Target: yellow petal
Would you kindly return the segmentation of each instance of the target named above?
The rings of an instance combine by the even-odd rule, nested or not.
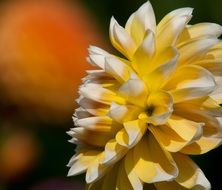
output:
[[[96,190],[101,189],[102,185],[103,187],[104,178],[101,179],[93,183],[87,184],[86,186],[86,190]]]
[[[91,100],[83,97],[80,97],[77,101],[78,104],[85,110],[91,114],[97,116],[103,116],[107,115],[109,107],[109,105],[107,105],[97,102]]]
[[[118,81],[121,83],[125,82],[130,79],[130,76],[135,75],[136,75],[129,66],[120,60],[114,57],[106,57],[105,60],[105,71],[111,75]]]
[[[215,77],[217,86],[215,90],[210,94],[210,97],[214,99],[216,101],[217,101],[218,104],[222,104],[222,78],[221,76],[219,77]]]
[[[173,155],[173,157],[177,165],[179,170],[179,174],[175,181],[182,186],[188,189],[197,188],[197,189],[210,190],[211,188],[211,186],[209,182],[201,170],[188,156],[178,153],[177,153]]]
[[[84,129],[83,127],[76,127],[71,129],[73,134],[72,133],[72,137],[78,139],[79,142],[84,143],[95,146],[100,147],[104,147],[105,144],[111,139],[115,136],[115,133],[108,131],[96,131]]]
[[[102,185],[96,189],[94,190],[115,190],[116,188],[117,178],[119,166],[119,164],[116,164],[106,176],[104,176],[104,180]]]
[[[146,83],[150,91],[155,91],[161,88],[167,81],[168,80],[175,69],[176,67],[179,54],[175,48],[168,48],[168,51],[172,51],[172,57],[169,57],[169,60],[164,60],[167,62],[163,63],[159,62],[160,60],[153,61],[153,64],[156,64],[152,66],[152,62],[150,66],[148,71],[152,71],[150,69],[154,69],[152,72],[143,76],[143,79]],[[159,64],[159,66],[156,65]],[[153,82],[154,81],[156,82]]]
[[[143,122],[139,120],[135,120],[133,121],[129,121],[124,123],[124,127],[128,136],[128,142],[127,147],[131,148],[132,147],[136,145],[141,139],[145,133],[147,128],[146,124]]]
[[[163,30],[163,29],[167,23],[171,22],[173,18],[174,19],[176,17],[187,16],[191,16],[193,11],[193,8],[192,8],[186,7],[188,8],[182,8],[174,10],[167,14],[160,22],[157,27],[158,32],[159,31]]]
[[[118,132],[115,137],[116,140],[118,144],[124,146],[124,147],[128,147],[129,141],[129,137],[124,127],[123,129]]]
[[[171,182],[160,182],[155,184],[156,189],[159,190],[187,190],[187,188],[183,188],[185,187],[179,185],[177,182],[173,181]]]
[[[154,34],[156,30],[156,22],[154,12],[151,3],[148,1],[142,5],[134,14],[132,14],[126,24],[126,31],[130,34],[137,45],[139,46],[143,40],[146,32],[147,30],[151,30]]]
[[[144,107],[146,102],[148,92],[145,84],[142,80],[138,79],[130,79],[120,87],[119,91],[119,95],[132,104],[139,106]]]
[[[72,176],[80,174],[86,171],[90,165],[91,164],[92,164],[94,160],[100,153],[99,151],[85,151],[81,153],[80,153],[79,157],[76,158],[78,159],[73,160],[71,164],[70,163],[68,164],[72,166],[71,167],[68,173],[68,176]]]
[[[146,125],[145,123],[139,120],[135,120],[133,121],[125,122],[124,124],[124,128],[117,133],[116,135],[116,139],[117,143],[128,148],[130,148],[136,145],[140,140],[146,131],[147,126]]]
[[[86,189],[89,190],[112,190],[116,189],[116,185],[117,177],[119,169],[119,164],[115,164],[112,168],[113,169],[110,169],[108,174],[103,177],[95,182],[88,184],[87,183]]]
[[[187,145],[192,142],[199,139],[201,137],[202,133],[202,128],[203,124],[201,123],[197,123],[192,121],[177,117],[174,116],[169,119],[167,125],[159,126],[150,126],[149,128],[154,135],[155,137],[162,146],[167,150],[171,152],[176,152],[180,150]]]
[[[114,164],[123,157],[126,153],[128,149],[126,147],[122,146],[121,145],[117,143],[115,139],[110,140],[105,146],[104,155],[104,156],[100,163],[103,164]]]
[[[214,99],[209,97],[203,104],[200,109],[204,109],[205,113],[209,114],[215,117],[221,117],[222,115],[222,108]]]
[[[95,157],[93,161],[89,166],[87,169],[86,175],[85,179],[87,183],[92,183],[100,179],[101,178],[111,170],[111,167],[108,165],[102,165],[101,166],[100,161],[103,157],[104,156],[102,152],[101,154],[100,154],[96,157]]]
[[[205,56],[205,58],[208,58],[213,59],[211,58],[217,59],[221,59],[222,57],[221,51],[222,47],[222,41],[219,41],[219,42],[210,48]]]
[[[203,154],[208,152],[216,148],[222,144],[222,140],[221,138],[207,137],[203,137],[201,138],[197,141],[185,147],[180,151],[185,154],[196,155]]]
[[[74,121],[75,126],[84,127],[86,129],[95,131],[108,132],[116,132],[114,131],[118,130],[118,125],[113,123],[112,119],[106,116],[103,116],[99,117],[89,117],[81,119],[77,119],[77,117]],[[117,129],[114,128],[117,127]]]
[[[149,67],[150,67],[149,63],[154,55],[155,51],[155,37],[153,33],[153,32],[148,30],[145,35],[145,37],[143,41],[139,47],[136,51],[133,57],[132,64],[133,68],[139,73],[139,75],[143,76],[145,74],[149,73]]]
[[[134,190],[132,186],[131,185],[125,170],[124,163],[125,162],[121,162],[119,166],[119,169],[117,177],[117,181],[116,190]]]
[[[164,88],[170,90],[174,99],[174,103],[182,102],[183,101],[197,98],[206,96],[213,92],[216,86],[216,83],[213,75],[208,71],[201,67],[193,65],[188,65],[181,67],[174,75]]]
[[[115,103],[112,103],[108,114],[112,119],[120,123],[123,123],[128,121],[135,120],[138,118],[139,113],[141,113],[142,109],[139,107],[132,105],[121,105],[114,102]]]
[[[214,75],[217,76],[221,76],[222,70],[222,59],[205,59],[195,62],[195,64],[200,66],[203,67],[209,71]]]
[[[222,134],[222,122],[220,122],[220,117],[215,117],[214,114],[216,115],[218,113],[214,112],[214,113],[207,111],[207,109],[203,107],[204,103],[204,101],[202,101],[202,106],[198,104],[196,100],[192,100],[190,101],[186,101],[182,103],[176,104],[174,106],[174,113],[179,116],[187,119],[192,120],[196,122],[202,122],[205,124],[203,128],[203,136],[208,137],[220,137]]]
[[[166,64],[170,64],[168,63],[171,62],[178,56],[178,50],[176,48],[172,47],[167,47],[169,48],[166,48],[155,56],[154,57],[149,64],[149,68],[145,68],[147,69],[147,73],[151,73],[152,72],[156,69],[162,65]]]
[[[136,173],[141,180],[146,183],[152,183],[162,181],[171,180],[175,178],[178,174],[178,171],[176,166],[170,153],[165,151],[160,147],[158,143],[152,135],[153,134],[149,134],[149,137],[148,135],[143,137],[141,141],[134,147],[134,153],[135,169]]]
[[[183,139],[188,141],[195,140],[199,139],[202,134],[202,128],[204,125],[204,123],[198,123],[191,121],[178,117],[173,116],[173,117],[170,118],[167,123],[170,128],[174,130],[177,134],[181,134],[180,135]]]
[[[181,65],[190,63],[199,59],[203,57],[208,50],[219,41],[218,39],[210,37],[207,38],[193,39],[192,39],[181,44],[177,46],[180,55],[178,63],[179,64]]]
[[[116,93],[112,91],[102,87],[101,85],[97,84],[92,84],[88,83],[90,84],[85,84],[85,85],[80,87],[80,94],[85,97],[87,98],[101,103],[110,105],[113,101],[124,104],[125,102],[124,98],[118,97]]]
[[[134,42],[131,37],[124,28],[120,26],[114,18],[114,17],[111,18],[110,27],[110,39],[114,47],[118,50],[124,55],[128,58],[131,59],[136,50],[136,46]]]
[[[88,184],[87,183],[86,189],[89,190],[112,190],[116,189],[117,173],[118,175],[119,164],[116,164],[109,172],[109,173],[100,179],[92,183]]]
[[[134,159],[133,152],[131,149],[127,154],[124,160],[126,173],[131,184],[133,188],[134,189],[139,190],[143,190],[143,183],[139,178],[135,171],[134,163]]]
[[[174,46],[179,36],[182,32],[186,25],[190,20],[192,16],[190,15],[192,14],[191,10],[189,11],[186,10],[188,9],[183,9],[184,10],[183,13],[176,15],[175,15],[168,20],[165,24],[160,27],[158,25],[157,36],[157,51],[159,51],[159,52],[170,46]],[[180,10],[182,11],[182,9]]]
[[[179,43],[178,44],[188,40],[196,38],[200,38],[213,37],[217,38],[221,35],[222,31],[222,27],[220,25],[213,23],[199,23],[194,25],[188,26],[186,27],[180,37],[177,43]]]

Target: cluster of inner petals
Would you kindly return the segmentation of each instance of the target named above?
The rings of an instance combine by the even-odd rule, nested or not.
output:
[[[222,27],[212,23],[202,23],[194,25],[187,25],[192,16],[193,8],[183,8],[175,10],[166,15],[157,26],[151,3],[147,2],[131,15],[124,28],[112,17],[110,25],[110,38],[113,45],[124,57],[118,57],[92,45],[89,49],[88,62],[99,69],[87,71],[88,75],[83,79],[84,83],[79,89],[80,97],[76,100],[80,107],[76,110],[73,118],[75,125],[68,133],[72,138],[70,142],[77,144],[76,153],[71,159],[67,166],[71,167],[68,175],[72,176],[86,171],[87,190],[98,190],[141,190],[145,189],[166,190],[175,190],[198,189],[209,190],[211,187],[209,182],[198,166],[187,155],[203,154],[219,146],[222,142],[222,110],[220,106],[222,102],[222,43],[218,38],[222,32]]]

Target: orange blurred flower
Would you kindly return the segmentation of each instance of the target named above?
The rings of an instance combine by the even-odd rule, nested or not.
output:
[[[40,148],[36,140],[33,135],[32,136],[29,132],[21,131],[14,131],[13,133],[5,134],[3,139],[1,139],[0,154],[0,179],[4,181],[12,180],[20,176],[20,175],[25,173],[33,167],[37,161],[40,149]]]
[[[98,35],[101,38],[93,20],[85,8],[76,3],[73,5],[60,1],[17,1],[8,3],[1,7],[0,28],[0,91],[1,99],[8,104],[18,107],[20,111],[35,117],[49,121],[62,121],[71,117],[74,104],[74,97],[81,78],[88,67],[85,61],[87,46],[95,41],[100,41]]]

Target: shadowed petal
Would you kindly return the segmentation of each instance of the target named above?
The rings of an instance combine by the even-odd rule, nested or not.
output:
[[[162,181],[166,181],[174,179],[178,175],[178,171],[175,163],[170,153],[166,151],[163,150],[159,145],[151,133],[147,136],[144,136],[142,140],[136,145],[134,149],[134,153],[135,169],[136,173],[141,180],[146,183],[152,183]]]

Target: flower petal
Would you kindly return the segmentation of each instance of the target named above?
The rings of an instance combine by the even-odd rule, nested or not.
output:
[[[88,83],[90,84],[85,84],[85,85],[80,87],[80,94],[85,97],[87,98],[101,103],[110,105],[113,101],[120,103],[125,103],[124,98],[123,100],[120,96],[119,98],[116,93],[112,91],[102,87],[102,86],[98,84],[94,84]]]
[[[88,117],[92,117],[93,115],[86,111],[84,108],[80,107],[76,109],[74,113],[73,121],[77,120],[75,119],[78,118],[80,119]]]
[[[132,70],[130,67],[120,60],[114,57],[106,57],[105,60],[105,71],[111,75],[118,81],[121,83],[125,82],[130,79],[130,76],[135,75],[136,75]]]
[[[161,62],[163,58],[163,57],[158,60],[152,62],[156,64],[154,65],[150,64],[150,66],[149,71],[151,71],[151,73],[144,76],[143,79],[146,83],[150,91],[155,91],[162,87],[167,81],[175,69],[177,64],[177,61],[179,56],[178,52],[175,48],[171,48],[170,46],[166,52],[171,52],[170,54],[172,53],[171,57],[169,57],[169,60],[163,60],[167,62]],[[152,72],[150,69],[153,67],[154,70]],[[163,55],[164,54],[160,55],[163,56]],[[158,62],[159,66],[157,64]],[[153,82],[154,81],[156,82]]]
[[[211,188],[211,186],[209,182],[201,170],[189,157],[179,153],[175,154],[174,153],[173,157],[178,167],[179,171],[180,171],[178,177],[174,180],[182,186],[188,189],[196,188],[206,190],[210,190]]]
[[[100,162],[101,158],[103,158],[103,154],[102,153],[98,155],[93,161],[87,169],[86,175],[85,179],[87,183],[92,183],[100,179],[109,171],[110,171],[111,167],[108,165],[101,165]]]
[[[156,183],[154,184],[157,190],[187,190],[187,188],[183,188],[185,187],[179,185],[178,183],[174,181],[169,181],[171,182],[162,182]]]
[[[96,190],[100,189],[103,184],[104,180],[104,178],[101,179],[93,183],[87,184],[86,186],[86,190]]]
[[[127,32],[131,35],[136,44],[139,46],[143,40],[146,32],[147,30],[151,30],[154,34],[156,30],[156,22],[154,12],[151,3],[148,1],[145,3],[133,14],[131,16],[127,22],[125,27]]]
[[[124,55],[128,58],[131,59],[136,50],[136,46],[134,42],[131,37],[124,28],[120,26],[114,18],[114,17],[111,18],[110,27],[110,39],[112,43],[112,45]]]
[[[188,26],[186,27],[178,40],[178,44],[182,43],[191,39],[198,38],[202,38],[211,37],[218,38],[222,33],[222,27],[220,25],[213,23],[199,23],[194,25]]]
[[[174,13],[175,11],[168,14],[158,26],[157,35],[157,51],[159,51],[159,52],[170,46],[174,46],[179,36],[182,32],[184,29],[186,25],[190,20],[192,16],[192,10],[194,9],[189,8],[185,8],[183,9],[175,10],[179,13],[177,14]]]
[[[152,134],[149,134],[149,136],[144,136],[142,140],[134,147],[134,151],[135,171],[136,173],[141,180],[146,183],[152,183],[162,181],[166,181],[174,179],[178,175],[178,171],[175,163],[170,153],[166,151],[163,150],[156,141]]]
[[[104,70],[105,66],[104,67],[105,63],[105,57],[110,56],[112,56],[109,53],[100,48],[94,46],[90,46],[89,49],[89,61],[91,64],[96,66]]]
[[[216,81],[215,83],[214,77],[210,72],[206,70],[201,67],[194,65],[187,65],[182,67],[174,74],[174,75],[164,88],[165,89],[171,90],[172,95],[174,99],[174,102],[177,103],[183,101],[197,98],[206,96],[210,94],[214,90],[216,86]]]
[[[128,136],[128,142],[127,146],[130,148],[136,145],[141,139],[145,133],[147,128],[146,124],[142,122],[139,120],[135,120],[133,121],[129,121],[124,123],[124,127]]]
[[[178,63],[180,65],[188,64],[199,59],[205,55],[209,49],[217,43],[219,42],[219,40],[215,38],[212,38],[208,37],[208,38],[192,39],[183,43],[178,46],[177,46],[180,55]]]
[[[114,122],[113,121],[110,117],[106,116],[102,116],[98,117],[90,117],[79,119],[76,118],[74,121],[75,126],[83,127],[88,130],[98,131],[105,132],[110,132],[115,133],[119,128],[118,124]]]
[[[97,116],[103,116],[107,115],[109,107],[110,106],[97,102],[93,101],[89,99],[82,97],[80,97],[77,101],[78,104],[85,110],[91,114]]]
[[[215,77],[216,79],[217,86],[215,90],[216,91],[213,91],[210,95],[211,99],[212,98],[216,101],[217,101],[218,104],[222,104],[222,77]]]
[[[98,131],[88,130],[82,127],[76,127],[71,129],[72,134],[71,135],[72,137],[78,139],[79,142],[86,144],[92,145],[98,147],[104,147],[105,144],[111,139],[115,136],[113,132],[107,131]]]
[[[205,58],[210,58],[213,59],[211,58],[220,59],[222,58],[221,49],[222,51],[222,41],[220,40],[221,41],[217,41],[219,42],[210,48],[205,56]]]
[[[188,16],[190,15],[191,17],[193,10],[193,8],[188,7],[186,8],[182,8],[174,10],[167,14],[160,22],[157,27],[158,32],[159,31],[163,30],[163,29],[167,23],[171,22],[175,17]]]
[[[133,188],[134,189],[139,190],[143,190],[143,182],[140,180],[135,171],[134,162],[133,152],[132,150],[128,152],[124,160],[126,173],[131,184]]]
[[[128,148],[131,148],[137,144],[143,136],[146,131],[147,126],[146,125],[145,123],[139,120],[135,120],[133,121],[125,122],[124,124],[124,128],[117,133],[116,136],[116,140],[118,143],[119,144]]]
[[[124,127],[123,129],[118,132],[115,137],[116,140],[119,145],[126,147],[128,147],[129,141],[129,137]]]
[[[78,158],[73,162],[71,167],[68,173],[68,176],[72,176],[80,174],[86,171],[87,169],[94,160],[100,153],[99,151],[85,151],[80,154],[79,158]]]
[[[200,66],[203,67],[209,71],[214,75],[217,76],[221,76],[222,70],[222,59],[205,59],[195,62],[195,64]]]
[[[125,170],[124,163],[125,162],[121,162],[120,164],[118,173],[117,177],[117,181],[116,190],[134,190],[132,186],[131,185]]]
[[[159,126],[150,126],[149,128],[154,135],[158,142],[168,151],[173,152],[177,152],[192,142],[197,140],[201,137],[202,133],[202,128],[203,124],[201,123],[197,123],[192,121],[177,117],[173,116],[170,120],[169,118],[167,125]]]
[[[117,178],[119,166],[119,164],[116,164],[111,170],[110,172],[109,170],[109,175],[106,175],[104,178],[103,184],[96,189],[94,190],[97,190],[101,188],[102,186],[102,189],[100,190],[112,190],[116,189]]]
[[[123,97],[125,99],[132,104],[139,106],[144,107],[145,103],[146,103],[147,95],[147,89],[145,84],[142,80],[138,79],[130,79],[120,87],[119,91],[119,95]]]
[[[216,148],[222,144],[222,140],[221,138],[211,137],[201,137],[199,140],[185,147],[181,150],[182,153],[192,155],[197,155],[206,153]]]
[[[132,120],[134,120],[138,118],[138,116],[142,109],[136,106],[132,105],[121,105],[114,102],[115,103],[112,103],[108,114],[111,118],[117,122],[122,123]]]
[[[133,67],[141,76],[148,73],[150,69],[149,68],[149,63],[154,55],[155,51],[155,37],[153,32],[149,30],[148,30],[145,35],[145,37],[141,44],[136,51],[133,57],[132,64]]]
[[[213,116],[219,113],[215,112],[208,110],[210,108],[206,108],[206,99],[199,102],[198,103],[198,99],[194,99],[196,100],[192,100],[179,103],[174,105],[174,114],[178,115],[181,117],[197,122],[202,122],[205,124],[203,128],[203,136],[208,137],[221,137],[222,135],[222,122],[220,122],[220,117]],[[220,114],[220,107],[218,111]]]
[[[121,146],[121,145],[117,143],[115,139],[113,139],[108,142],[107,143],[105,146],[104,154],[104,158],[99,162],[102,164],[114,164],[122,158],[126,153],[128,149],[124,146]]]

